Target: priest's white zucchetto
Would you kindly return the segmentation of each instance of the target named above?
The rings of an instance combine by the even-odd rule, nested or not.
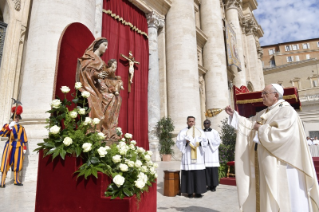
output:
[[[284,92],[284,90],[281,85],[277,84],[272,84],[272,85],[278,92],[279,93],[283,96]]]

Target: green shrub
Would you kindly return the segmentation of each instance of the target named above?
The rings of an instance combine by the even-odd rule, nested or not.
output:
[[[164,116],[160,121],[157,122],[156,129],[156,133],[159,139],[159,149],[160,154],[169,154],[173,155],[174,153],[173,149],[172,148],[175,144],[175,142],[173,140],[173,136],[172,132],[173,132],[175,127],[174,127],[172,119],[169,117],[165,118]]]

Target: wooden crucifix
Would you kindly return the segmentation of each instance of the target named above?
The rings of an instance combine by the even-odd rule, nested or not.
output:
[[[131,92],[131,85],[133,82],[134,73],[135,69],[134,71],[134,66],[135,64],[139,64],[139,62],[135,60],[131,51],[129,51],[129,55],[128,57],[122,54],[120,55],[124,58],[129,62],[129,72],[128,87],[128,92]]]

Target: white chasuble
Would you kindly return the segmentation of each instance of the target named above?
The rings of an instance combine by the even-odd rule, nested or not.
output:
[[[181,130],[177,137],[176,144],[179,150],[183,153],[182,155],[181,166],[181,170],[203,170],[205,169],[204,158],[204,152],[203,148],[207,146],[207,140],[205,135],[203,131],[199,129],[196,128],[196,131],[200,133],[198,134],[200,135],[196,134],[195,138],[187,133],[190,130],[187,128],[183,128],[185,129]],[[196,156],[197,156],[195,161],[196,162],[192,161],[191,154],[191,146],[197,146],[196,149]],[[190,141],[190,143],[186,145],[186,140]]]
[[[219,153],[218,149],[221,142],[220,136],[219,135],[217,131],[213,129],[210,130],[212,131],[206,131],[204,132],[208,141],[208,145],[204,148],[204,156],[205,166],[208,167],[218,167],[220,166],[219,159]]]
[[[235,169],[239,203],[240,210],[246,212],[256,212],[256,206],[255,162],[255,152],[254,150],[255,142],[258,142],[258,155],[260,190],[260,212],[308,212],[319,212],[318,204],[319,200],[318,185],[316,174],[310,152],[307,145],[305,133],[300,119],[296,111],[291,107],[289,103],[283,100],[279,100],[276,104],[262,111],[258,112],[255,116],[248,119],[239,115],[235,112],[232,119],[228,121],[237,131],[236,147],[235,152]],[[253,130],[254,124],[258,121],[263,122],[258,131],[258,141],[253,141],[257,131]]]

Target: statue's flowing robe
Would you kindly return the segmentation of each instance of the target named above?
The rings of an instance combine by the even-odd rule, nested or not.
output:
[[[255,142],[253,142],[256,132],[253,128],[256,121],[263,121],[258,131],[258,138],[259,142],[257,150],[258,155],[260,196],[260,211],[263,212],[315,211],[319,211],[318,206],[319,198],[317,178],[312,159],[307,144],[305,133],[300,119],[296,111],[292,108],[288,102],[281,100],[267,109],[261,111],[249,119],[239,116],[236,111],[229,123],[237,129],[237,135],[235,155],[235,162],[236,180],[238,191],[239,206],[241,211],[250,212],[256,212],[255,159],[255,152],[254,150]]]
[[[205,170],[206,178],[206,182],[207,186],[212,187],[216,187],[219,183],[218,167],[220,166],[219,159],[219,153],[218,149],[221,142],[220,136],[216,130],[210,128],[208,129],[204,129],[204,132],[208,142],[208,144],[204,149],[204,160],[206,169]]]
[[[207,146],[207,140],[205,135],[202,130],[197,129],[201,134],[200,136],[193,138],[187,134],[188,128],[183,128],[185,129],[181,130],[177,137],[176,144],[177,148],[182,152],[181,169],[181,193],[186,193],[191,194],[195,193],[198,194],[205,193],[206,191],[205,166],[204,159],[204,147]],[[191,146],[188,144],[186,144],[186,140],[190,141],[190,142],[194,147],[198,142],[201,145],[196,148],[197,156],[196,162],[192,162],[191,155]]]

